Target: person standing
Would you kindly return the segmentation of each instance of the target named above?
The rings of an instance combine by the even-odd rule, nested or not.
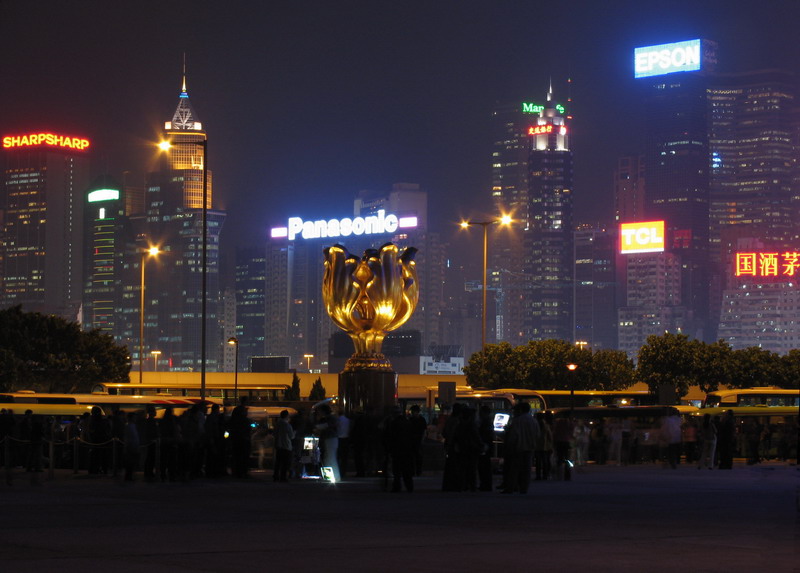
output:
[[[319,418],[315,428],[315,432],[319,437],[321,445],[323,462],[321,466],[331,468],[333,479],[336,482],[340,481],[340,473],[337,459],[338,451],[338,436],[336,416],[332,412],[331,407],[327,404],[323,404],[318,408]]]
[[[343,410],[340,410],[339,414],[336,418],[337,424],[337,435],[338,439],[337,458],[340,474],[342,477],[346,475],[350,448],[351,420],[345,414]]]
[[[427,430],[427,423],[425,419],[420,413],[420,408],[418,404],[413,404],[410,409],[409,425],[411,429],[412,441],[414,452],[414,476],[421,476],[423,464],[423,454],[422,450],[425,437]]]
[[[553,429],[553,438],[556,456],[556,475],[565,481],[571,481],[571,469],[572,463],[569,457],[571,442],[574,433],[573,418],[561,417],[557,417],[555,421]],[[621,441],[621,430],[620,432],[620,443]]]
[[[288,410],[281,410],[275,429],[275,462],[273,476],[273,480],[277,482],[288,482],[288,475],[292,461],[292,444],[295,436],[295,432],[289,421],[289,414]]]
[[[398,492],[402,490],[401,483],[409,493],[414,490],[413,481],[414,466],[413,455],[414,451],[410,424],[399,406],[394,406],[392,415],[385,428],[384,442],[388,453],[391,459],[393,480],[391,492]]]
[[[133,477],[138,465],[140,450],[140,441],[135,412],[127,412],[126,421],[124,428],[123,446],[124,470],[124,481],[133,481]]]
[[[715,466],[715,454],[717,443],[717,427],[716,420],[712,419],[711,414],[704,414],[702,424],[700,430],[700,436],[702,440],[701,452],[698,463],[698,469],[705,467],[710,470]]]
[[[155,480],[155,471],[157,444],[159,437],[159,431],[158,422],[156,418],[156,408],[152,405],[146,405],[146,418],[143,425],[143,429],[139,437],[143,437],[145,442],[144,480],[150,482]]]
[[[735,441],[735,424],[732,410],[727,410],[723,415],[722,419],[718,427],[717,448],[719,459],[719,469],[732,469],[733,461],[733,453]]]
[[[482,446],[482,451],[478,459],[478,487],[479,491],[492,491],[492,457],[494,445],[494,426],[490,407],[484,404],[480,408],[479,412],[478,431],[479,436]]]
[[[231,474],[237,478],[247,478],[249,474],[249,461],[252,447],[251,440],[251,429],[248,417],[248,411],[243,398],[238,406],[236,406],[232,412],[229,424],[229,433],[232,445]]]

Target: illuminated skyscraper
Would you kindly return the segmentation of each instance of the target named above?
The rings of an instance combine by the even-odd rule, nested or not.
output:
[[[162,152],[160,170],[147,174],[144,197],[145,212],[132,215],[131,222],[139,252],[153,245],[164,251],[154,260],[142,259],[138,253],[129,258],[129,269],[139,275],[141,261],[146,260],[144,359],[153,348],[162,351],[160,360],[174,371],[199,371],[201,367],[203,200],[205,175],[207,195],[207,280],[206,323],[207,340],[206,367],[209,371],[219,370],[222,342],[218,322],[220,314],[219,267],[219,237],[226,213],[212,209],[212,173],[206,169],[206,133],[190,102],[184,80],[177,107],[171,120],[165,123],[163,138],[171,146]],[[120,339],[138,338],[138,323],[130,319],[138,318],[139,282],[130,282],[137,285],[126,292],[127,309],[137,308],[136,312],[126,312],[129,320]]]
[[[2,232],[4,270],[0,287],[0,307],[22,305],[23,310],[59,315],[68,320],[77,320],[83,292],[83,215],[84,195],[89,183],[90,143],[88,139],[51,133],[33,133],[18,135],[6,135],[2,138],[5,161],[0,199],[0,209],[5,210],[5,221]]]
[[[528,216],[529,226],[524,235],[525,257],[523,267],[528,287],[524,300],[525,308],[523,326],[526,340],[558,339],[573,340],[573,211],[572,202],[573,180],[573,155],[570,149],[567,116],[560,112],[553,101],[551,91],[540,115],[528,130],[530,141],[528,193]]]

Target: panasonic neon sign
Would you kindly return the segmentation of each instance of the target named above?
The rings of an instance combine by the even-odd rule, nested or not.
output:
[[[299,236],[303,239],[310,239],[329,238],[393,233],[402,228],[417,228],[417,217],[399,217],[393,214],[386,214],[384,210],[379,210],[376,214],[363,217],[307,221],[299,217],[290,217],[286,227],[276,227],[271,229],[271,238],[288,238],[291,242]]]
[[[636,48],[634,52],[634,64],[635,78],[640,78],[679,72],[696,71],[701,69],[702,58],[701,49],[701,39],[691,40],[667,44]]]
[[[35,133],[17,136],[3,136],[3,148],[7,149],[45,145],[55,147],[79,150],[86,150],[90,145],[90,141],[87,139],[62,135],[51,133]]]

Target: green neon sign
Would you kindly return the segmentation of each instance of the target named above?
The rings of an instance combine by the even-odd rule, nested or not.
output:
[[[522,113],[541,114],[543,111],[545,106],[542,104],[530,103],[522,102]],[[560,114],[564,114],[565,110],[564,106],[560,104],[556,104],[555,108]]]
[[[113,189],[101,189],[90,192],[87,197],[88,202],[92,203],[113,200],[118,200],[120,196],[120,191]]]

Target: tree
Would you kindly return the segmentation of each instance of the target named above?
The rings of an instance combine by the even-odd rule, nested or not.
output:
[[[292,376],[292,380],[291,387],[285,392],[284,399],[288,401],[297,401],[301,399],[300,394],[300,379],[295,371]]]
[[[127,347],[115,344],[111,336],[96,330],[86,332],[81,330],[77,323],[67,321],[59,317],[23,312],[20,305],[0,311],[0,389],[7,391],[30,389],[47,392],[89,392],[95,382],[127,382],[130,368]]]
[[[521,355],[520,366],[524,373],[522,387],[533,389],[556,389],[567,390],[572,389],[579,390],[591,388],[591,366],[592,354],[590,350],[581,349],[564,340],[549,339],[540,341],[530,341],[525,345],[517,348]],[[568,364],[574,364],[578,367],[571,372],[567,367]]]
[[[668,333],[658,336],[653,334],[647,338],[645,345],[640,348],[638,356],[637,375],[640,380],[646,383],[652,392],[659,394],[659,400],[666,399],[665,393],[675,393],[668,399],[678,398],[687,394],[690,386],[694,381],[695,373],[694,364],[695,348],[686,335]]]
[[[735,388],[746,388],[762,386],[767,386],[783,383],[784,370],[780,356],[770,351],[757,347],[750,347],[732,352],[733,362],[730,385]]]
[[[598,390],[624,390],[635,384],[635,370],[633,361],[627,357],[624,351],[604,349],[594,353],[591,358],[590,388]]]
[[[796,349],[792,349],[785,355],[781,357],[782,375],[780,385],[785,388],[792,388],[797,389],[800,385],[800,350]]]
[[[309,396],[309,401],[320,401],[326,399],[326,391],[323,385],[322,386],[321,378],[318,377],[313,384]]]
[[[518,387],[521,374],[516,353],[516,349],[507,342],[502,342],[498,344],[487,344],[484,351],[474,353],[470,358],[468,363],[464,368],[467,382],[470,386],[493,389],[501,388]]]
[[[691,342],[694,354],[693,377],[694,381],[699,387],[702,392],[707,393],[718,390],[720,384],[730,386],[731,382],[733,353],[731,347],[723,340],[719,340],[711,344],[707,344],[696,340]]]

